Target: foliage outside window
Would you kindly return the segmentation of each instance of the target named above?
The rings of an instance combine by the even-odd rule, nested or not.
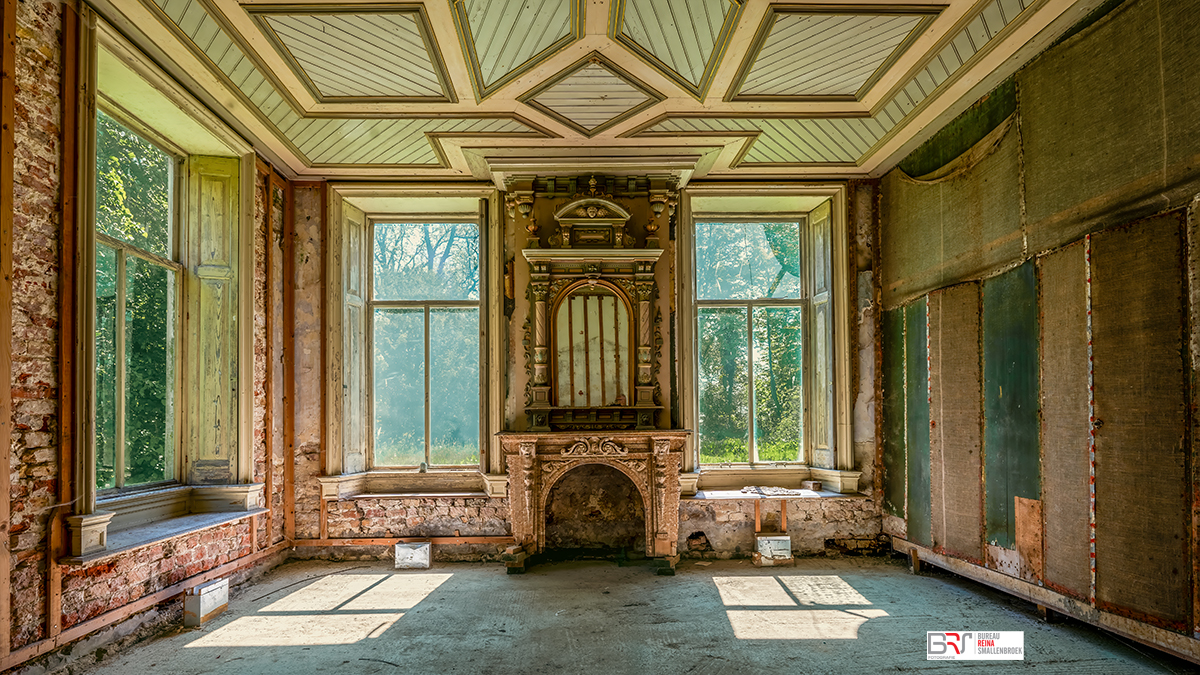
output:
[[[96,489],[115,489],[176,479],[176,385],[178,368],[176,358],[180,297],[174,212],[176,163],[170,155],[101,111],[96,119],[96,291],[95,304],[96,414]]]
[[[372,228],[370,326],[372,349],[372,400],[374,465],[396,467],[477,465],[480,457],[480,288],[480,231],[477,222],[451,223],[375,223]]]
[[[696,222],[696,299],[698,352],[699,446],[701,464],[784,462],[805,461],[805,379],[806,315],[809,310],[802,267],[801,222]]]

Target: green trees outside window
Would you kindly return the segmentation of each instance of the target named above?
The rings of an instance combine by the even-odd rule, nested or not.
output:
[[[176,478],[175,457],[176,435],[175,397],[180,265],[173,261],[175,252],[174,211],[175,162],[171,156],[101,111],[97,118],[96,145],[96,257],[95,284],[96,472],[98,489],[111,489],[172,480]]]
[[[804,362],[806,301],[801,266],[801,224],[793,222],[696,222],[696,267],[700,462],[706,464],[804,461]]]
[[[449,466],[478,464],[480,455],[480,376],[479,227],[477,223],[377,223],[373,225],[371,310],[373,441],[375,466]]]

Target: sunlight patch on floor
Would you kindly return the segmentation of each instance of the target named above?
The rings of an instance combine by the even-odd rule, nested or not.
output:
[[[797,604],[774,577],[760,576],[739,576],[737,577],[712,577],[723,602],[726,606],[794,606]]]
[[[256,615],[239,618],[188,644],[187,648],[216,647],[302,646],[338,645],[352,644],[373,636],[378,637],[401,617],[403,613],[379,614],[342,614],[332,613],[307,615]]]
[[[800,575],[796,576],[783,576],[779,579],[801,605],[872,605],[869,601],[841,577],[834,575]]]
[[[728,610],[727,614],[735,635],[738,639],[755,640],[857,639],[860,627],[870,619],[887,616],[885,610],[869,609],[851,611],[821,609],[823,610]]]

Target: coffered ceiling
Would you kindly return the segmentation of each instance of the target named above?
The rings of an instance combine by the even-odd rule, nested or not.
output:
[[[283,171],[296,177],[486,179],[501,185],[514,175],[595,172],[674,175],[681,182],[698,179],[814,179],[878,175],[956,114],[1027,61],[1102,0],[910,0],[788,3],[757,0],[444,0],[336,3],[325,0],[100,0],[98,10],[250,140]]]

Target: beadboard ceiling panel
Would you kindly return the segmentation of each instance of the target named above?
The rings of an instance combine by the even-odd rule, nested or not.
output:
[[[777,12],[773,14],[764,42],[738,92],[739,96],[832,96],[855,97],[864,86],[914,33],[918,26],[927,23],[921,14],[818,14]]]
[[[569,172],[573,156],[581,172],[601,157],[612,167],[647,172],[657,165],[682,181],[698,177],[874,175],[1049,44],[1083,14],[1106,0],[896,0],[791,4],[732,0],[430,0],[352,4],[302,0],[104,0],[131,18],[121,29],[153,42],[199,83],[206,103],[243,132],[266,157],[295,176],[492,178],[499,185],[521,171]]]
[[[690,0],[686,2],[667,0],[615,0],[611,22],[612,35],[653,66],[682,85],[693,94],[703,98],[741,12],[742,0]]]
[[[593,55],[584,61],[569,69],[522,97],[526,103],[556,117],[590,137],[611,126],[616,122],[661,100],[662,96],[634,80],[597,56]]]
[[[579,37],[582,31],[582,0],[453,0],[459,37],[472,70],[473,83],[478,99],[487,98],[506,83],[536,65]]]
[[[450,98],[441,78],[440,60],[430,54],[420,12],[292,14],[275,13],[258,15],[265,31],[277,42],[281,52],[312,85],[315,94],[322,98],[420,98],[445,101]]]

